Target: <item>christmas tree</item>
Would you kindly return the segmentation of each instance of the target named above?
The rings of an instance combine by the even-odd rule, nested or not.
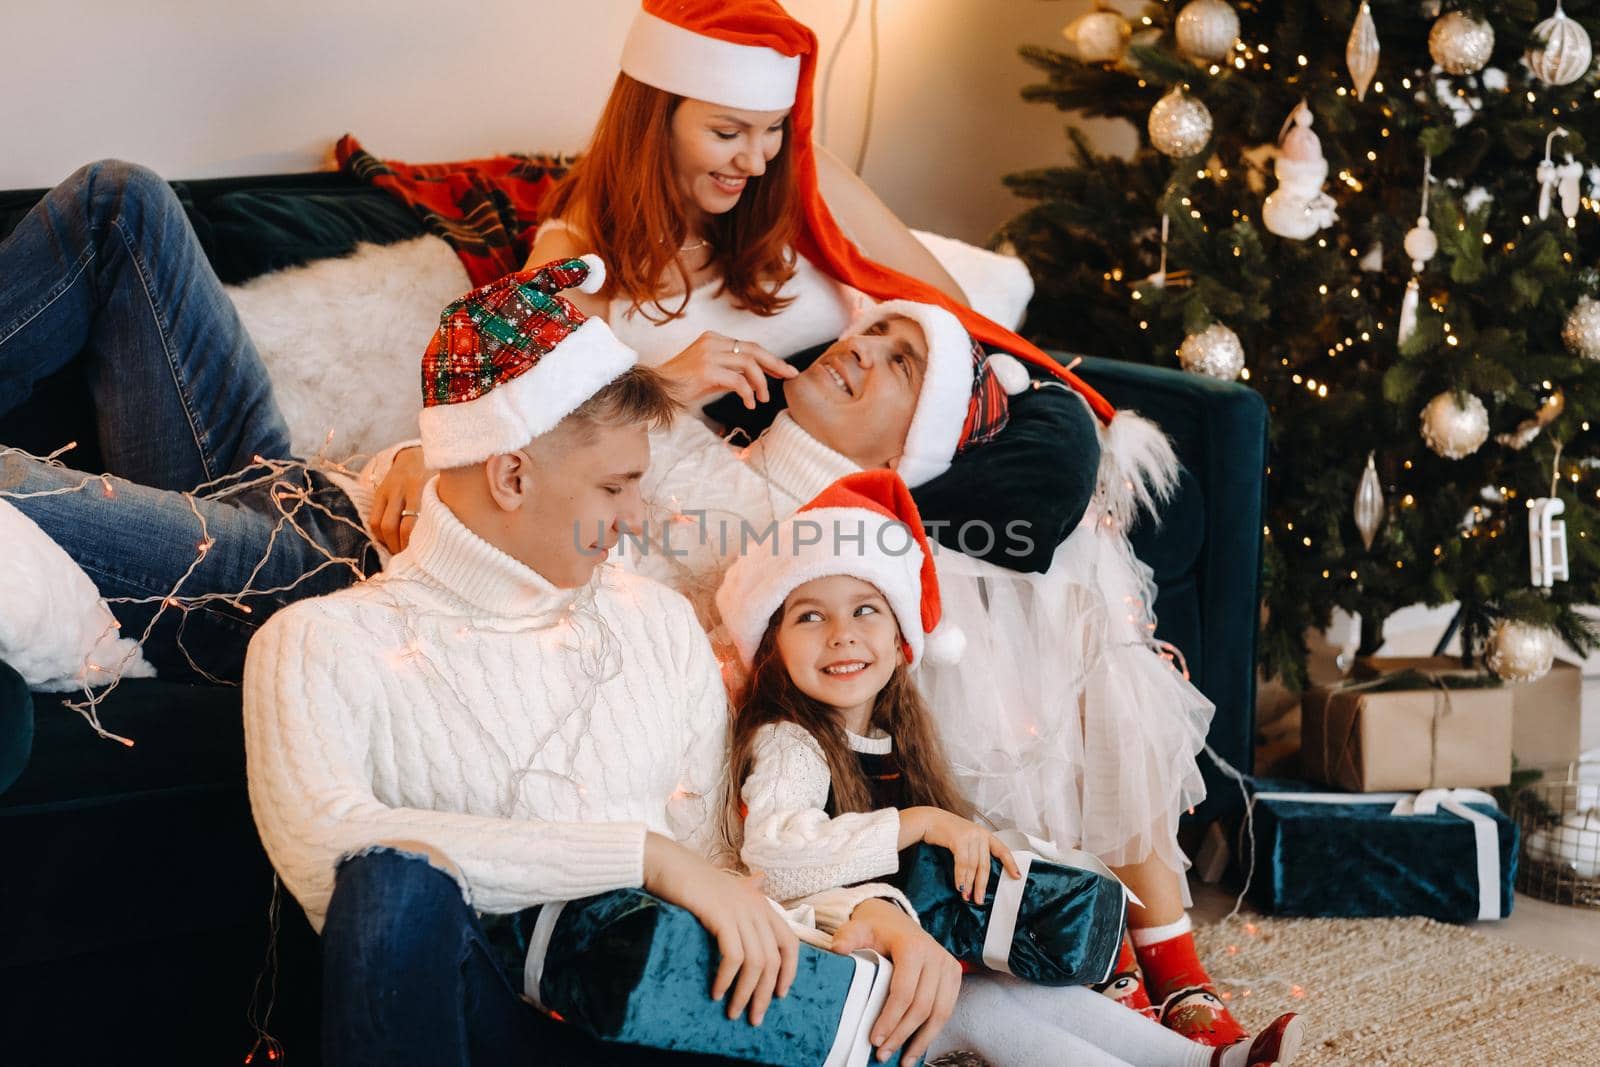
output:
[[[1034,204],[1001,229],[1037,279],[1027,327],[1040,344],[1238,378],[1261,392],[1272,413],[1265,542],[1267,619],[1261,640],[1263,667],[1293,683],[1304,682],[1307,628],[1326,625],[1335,605],[1362,617],[1362,652],[1377,649],[1385,617],[1408,604],[1459,602],[1463,649],[1510,679],[1541,674],[1558,640],[1585,652],[1600,640],[1577,606],[1600,603],[1600,434],[1600,319],[1595,262],[1600,243],[1600,83],[1591,61],[1589,32],[1600,31],[1600,0],[1508,0],[1499,3],[1323,0],[1149,4],[1139,16],[1096,10],[1066,27],[1069,50],[1021,49],[1048,78],[1023,95],[1083,115],[1127,118],[1141,133],[1132,157],[1102,155],[1071,130],[1071,164],[1007,176],[1007,185]],[[1530,570],[1530,524],[1551,576]]]

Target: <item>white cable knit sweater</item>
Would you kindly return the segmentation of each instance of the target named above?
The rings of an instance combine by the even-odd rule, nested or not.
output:
[[[780,900],[791,900],[898,871],[899,810],[892,808],[829,817],[826,808],[832,781],[822,749],[810,732],[795,723],[783,722],[764,726],[754,735],[750,773],[740,790],[746,809],[741,857],[748,869],[765,874],[768,893]],[[846,740],[854,750],[881,754],[892,750],[892,740],[887,736],[867,738],[846,731]]]
[[[667,834],[711,856],[724,792],[727,701],[716,662],[686,600],[666,588],[608,565],[582,590],[562,590],[474,535],[442,504],[430,483],[410,545],[379,577],[329,596],[298,603],[269,619],[251,646],[243,682],[248,781],[257,825],[269,856],[316,928],[321,929],[340,857],[385,840],[420,841],[446,854],[460,867],[466,899],[481,912],[500,912],[642,884],[645,831]],[[863,898],[898,895],[887,887],[863,887],[810,900],[819,928],[831,932]]]

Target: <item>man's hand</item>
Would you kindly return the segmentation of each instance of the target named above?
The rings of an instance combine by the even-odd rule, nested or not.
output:
[[[657,368],[660,373],[669,379],[682,402],[698,406],[727,392],[738,392],[747,409],[754,409],[758,401],[764,403],[771,399],[766,377],[793,379],[799,372],[791,365],[758,344],[707,331],[687,348]]]
[[[962,897],[981,906],[984,902],[990,873],[990,856],[999,859],[1006,873],[1015,879],[1021,875],[1010,849],[993,833],[973,821],[935,807],[920,806],[902,810],[898,847],[902,849],[920,841],[950,850],[953,858],[953,880]]]
[[[716,940],[721,959],[711,990],[711,998],[719,1000],[732,989],[726,1007],[731,1020],[748,1010],[750,1024],[760,1026],[773,996],[785,997],[795,977],[798,961],[798,938],[762,891],[761,878],[741,878],[715,867],[695,853],[664,836],[650,832],[645,840],[645,890],[692,913]]]
[[[878,1048],[878,1060],[884,1061],[904,1044],[904,1062],[911,1064],[920,1059],[951,1017],[960,990],[961,970],[959,963],[896,904],[884,899],[869,899],[856,907],[850,920],[836,930],[833,937],[833,951],[842,954],[868,948],[888,958],[893,968],[888,996],[871,1032],[871,1043]]]
[[[376,489],[370,520],[374,532],[383,546],[393,555],[405,548],[415,524],[423,487],[435,472],[426,467],[421,447],[413,446],[401,450],[395,455],[390,469]]]

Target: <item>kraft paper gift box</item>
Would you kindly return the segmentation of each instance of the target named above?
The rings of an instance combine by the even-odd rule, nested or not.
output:
[[[719,958],[714,940],[691,913],[640,890],[628,889],[491,918],[492,939],[521,955],[524,992],[546,1011],[604,1041],[795,1067],[862,1067],[877,1060],[869,1042],[870,1029],[887,994],[892,966],[871,951],[844,957],[801,942],[797,973],[787,997],[773,999],[760,1028],[750,1025],[747,1016],[728,1020],[725,1001],[713,1001],[709,993]]]
[[[1304,782],[1256,780],[1247,818],[1252,855],[1244,857],[1253,903],[1265,913],[1304,917],[1377,917],[1422,916],[1453,922],[1504,918],[1511,913],[1519,843],[1518,826],[1499,811],[1492,797],[1477,790],[1430,790],[1419,793],[1326,793]]]
[[[1467,787],[1485,788],[1510,784],[1514,690],[1477,673],[1457,671],[1397,671],[1368,680],[1307,690],[1302,701],[1302,765],[1306,778],[1358,792]]]
[[[1023,876],[1020,880],[1005,875],[998,860],[991,859],[990,877],[983,905],[964,900],[955,887],[950,851],[922,843],[903,851],[897,883],[906,891],[924,929],[956,957],[972,967],[1004,972],[1037,984],[1057,986],[1090,984],[1106,980],[1116,961],[1126,923],[1125,887],[1096,858],[1074,850],[1058,850],[1047,844],[1010,831],[999,835],[1011,849]]]

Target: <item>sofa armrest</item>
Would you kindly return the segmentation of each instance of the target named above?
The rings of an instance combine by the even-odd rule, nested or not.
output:
[[[1076,371],[1120,409],[1133,410],[1157,423],[1172,441],[1186,474],[1163,524],[1143,524],[1133,533],[1136,552],[1158,572],[1157,636],[1181,648],[1196,685],[1218,708],[1207,739],[1216,752],[1241,771],[1249,774],[1253,762],[1257,635],[1261,595],[1262,542],[1268,411],[1262,396],[1248,387],[1175,370],[1105,358],[1085,357]],[[1242,803],[1238,787],[1219,773],[1208,758],[1201,760],[1208,784],[1207,814],[1219,814]]]

